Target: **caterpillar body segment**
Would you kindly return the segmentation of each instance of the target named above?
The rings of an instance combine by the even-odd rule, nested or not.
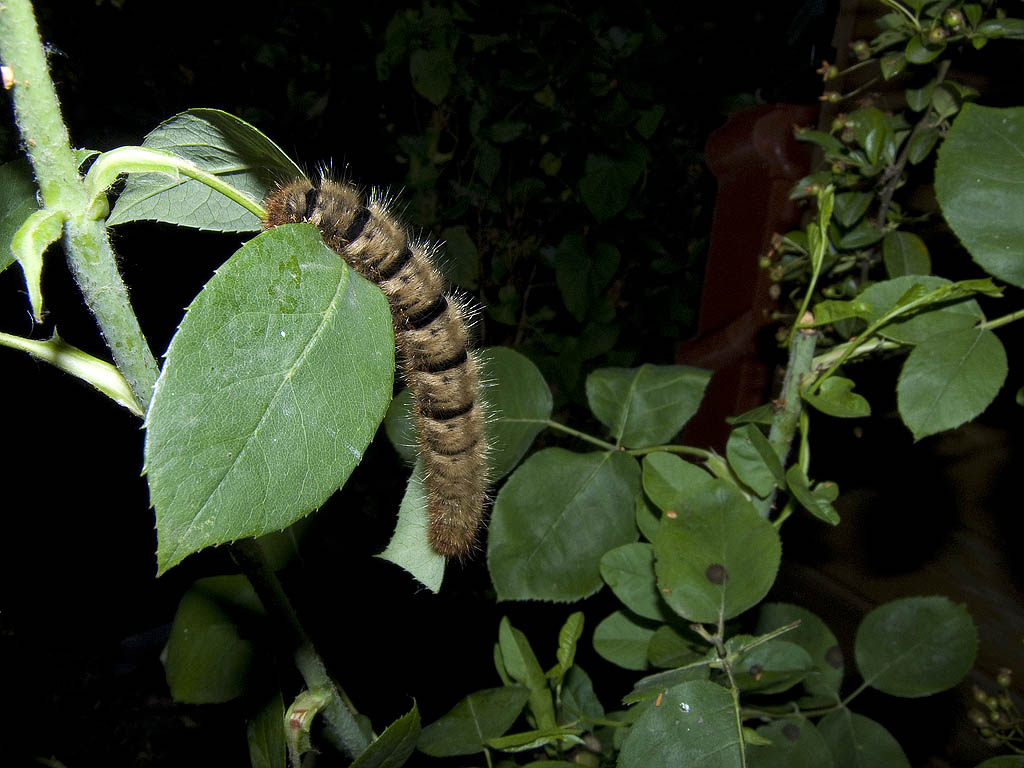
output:
[[[308,222],[317,227],[325,243],[358,272],[381,288],[389,303],[393,319],[400,376],[410,388],[428,504],[428,540],[435,551],[446,557],[463,557],[474,549],[486,497],[487,446],[485,420],[479,397],[480,386],[478,364],[470,349],[466,306],[448,291],[444,280],[434,266],[432,248],[411,240],[405,228],[393,217],[382,194],[372,194],[367,203],[352,184],[323,180],[318,186],[303,178],[276,187],[265,200],[265,228],[287,223]]]

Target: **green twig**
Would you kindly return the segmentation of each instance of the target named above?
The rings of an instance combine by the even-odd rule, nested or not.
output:
[[[17,125],[34,170],[44,208],[63,212],[65,218],[64,239],[69,265],[83,295],[98,324],[115,363],[126,379],[137,402],[143,411],[148,405],[158,373],[158,367],[133,313],[108,240],[104,223],[90,216],[88,195],[77,170],[77,164],[60,111],[29,0],[7,0],[0,7],[0,55],[12,78],[11,93]]]
[[[354,706],[345,693],[328,674],[324,663],[305,631],[292,604],[258,543],[252,539],[244,539],[232,544],[232,555],[249,580],[265,608],[286,635],[286,641],[292,646],[296,665],[309,689],[326,688],[331,692],[331,701],[323,712],[332,741],[353,758],[362,753],[370,743],[370,738],[360,727]]]

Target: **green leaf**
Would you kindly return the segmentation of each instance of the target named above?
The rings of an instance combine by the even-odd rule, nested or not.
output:
[[[920,307],[929,310],[897,318],[881,327],[878,333],[883,337],[902,343],[917,344],[933,336],[939,336],[971,327],[985,318],[974,299],[963,300],[962,296],[954,297],[949,291],[954,284],[944,278],[928,275],[906,275],[870,285],[858,296],[858,300],[867,304],[871,309],[865,319],[870,323],[876,322],[896,308],[910,301],[917,301],[935,291],[934,299],[939,299],[946,294],[946,301],[940,306]],[[915,294],[908,293],[915,287],[919,289]],[[952,298],[960,298],[956,303],[949,303]]]
[[[898,404],[901,417],[914,436],[915,440],[955,427],[978,416],[993,400],[1004,382],[1008,369],[1005,349],[995,334],[987,330],[966,328],[961,330],[933,336],[916,346],[903,365],[897,386]]]
[[[528,688],[517,686],[505,686],[481,690],[467,696],[441,718],[422,729],[417,746],[420,751],[435,757],[443,757],[472,754],[483,750],[487,741],[503,735],[518,717],[530,694]]]
[[[489,416],[488,437],[490,447],[489,464],[489,476],[492,482],[504,476],[516,466],[532,444],[538,433],[544,429],[552,411],[552,394],[543,376],[534,364],[523,355],[507,347],[491,347],[479,352],[481,379],[487,383],[483,391],[486,412]]]
[[[621,602],[634,613],[646,618],[656,620],[664,620],[668,617],[664,602],[660,598],[655,579],[653,546],[645,543],[631,543],[620,546],[605,553],[600,562],[601,576]]]
[[[837,221],[845,228],[851,227],[863,216],[874,199],[874,195],[867,192],[843,192],[835,195],[834,202],[834,214]]]
[[[831,300],[825,300],[815,304],[812,311],[813,317],[813,323],[806,324],[815,326],[828,325],[850,318],[867,318],[872,312],[871,306],[865,302],[860,300],[847,301]]]
[[[974,663],[978,643],[977,631],[965,605],[956,605],[943,596],[902,598],[879,606],[866,616],[857,630],[854,651],[858,669],[867,684],[892,696],[917,697],[929,695],[952,688],[970,671]]]
[[[689,504],[688,500],[693,492],[702,485],[713,482],[714,477],[705,470],[670,453],[661,451],[645,455],[643,459],[643,484],[644,490],[653,503],[662,511],[679,511]]]
[[[854,140],[863,148],[870,163],[875,164],[880,158],[882,149],[889,133],[889,126],[888,117],[878,107],[867,107],[855,111],[849,115],[848,120],[853,127]]]
[[[560,722],[573,721],[596,721],[605,719],[605,711],[594,692],[591,679],[581,667],[574,665],[567,672],[562,690]]]
[[[18,262],[23,272],[30,303],[35,321],[42,322],[42,308],[41,277],[43,254],[47,248],[59,238],[63,232],[66,216],[65,212],[51,209],[39,209],[29,215],[14,235],[10,242],[10,251]]]
[[[921,238],[914,233],[893,231],[887,234],[883,240],[883,258],[886,270],[890,278],[894,278],[909,275],[926,275],[931,273],[931,262],[927,248]]]
[[[747,750],[747,768],[792,768],[796,766],[813,766],[817,768],[833,768],[833,760],[826,743],[812,723],[802,718],[778,720],[757,729],[757,735],[771,742],[769,746],[749,746]]]
[[[499,629],[499,645],[506,671],[511,679],[529,689],[529,707],[539,727],[543,729],[555,728],[556,724],[552,698],[545,674],[541,668],[526,636],[519,630],[513,627],[507,617],[502,617]]]
[[[415,701],[411,710],[390,724],[357,758],[349,768],[399,768],[404,765],[415,750],[421,733],[420,718]]]
[[[20,158],[11,162],[0,165],[0,273],[14,262],[14,256],[10,248],[10,244],[14,236],[28,218],[40,208],[36,196],[37,191],[29,161],[25,158]]]
[[[620,452],[573,453],[559,448],[548,448],[534,454],[511,475],[495,500],[488,540],[488,566],[499,600],[517,599],[578,600],[598,590],[602,584],[599,571],[600,558],[607,550],[638,539],[634,521],[634,498],[640,487],[640,473],[636,460]]]
[[[831,503],[838,496],[838,491],[834,483],[819,484],[812,492],[810,482],[804,471],[798,464],[794,464],[787,471],[786,479],[790,491],[799,503],[816,517],[832,525],[837,525],[839,521],[839,516]]]
[[[261,201],[276,181],[301,177],[303,173],[280,148],[250,124],[223,111],[212,109],[191,109],[166,120],[145,138],[143,146],[152,149],[163,150],[193,162],[202,169],[221,177],[254,201]],[[196,180],[185,178],[175,179],[163,173],[131,174],[108,220],[111,225],[140,220],[152,220],[209,230],[246,232],[260,229],[260,222],[253,214]]]
[[[555,271],[556,281],[566,307],[578,321],[583,322],[591,310],[598,302],[618,268],[621,260],[620,252],[615,246],[602,242],[597,243],[590,253],[585,250],[582,235],[566,235],[560,243],[555,255]]]
[[[521,752],[539,749],[549,745],[575,745],[582,744],[583,740],[576,735],[576,727],[570,724],[541,729],[534,729],[527,731],[515,733],[488,740],[487,745],[495,749],[506,752]]]
[[[916,165],[928,157],[940,137],[940,132],[938,128],[925,128],[913,134],[910,139],[908,146],[908,158],[911,163]]]
[[[1018,755],[1005,755],[991,758],[990,758],[978,764],[975,768],[1024,768],[1024,756]]]
[[[468,291],[474,291],[479,288],[480,264],[480,256],[475,243],[464,226],[446,227],[441,233],[441,237],[445,245],[445,256],[441,266],[445,277],[450,283]]]
[[[323,243],[312,225],[280,225],[249,242],[223,265],[190,306],[168,350],[147,417],[145,468],[158,531],[158,566],[161,573],[201,548],[282,529],[319,507],[347,479],[379,425],[391,396],[394,364],[391,315],[380,289],[359,277]]]
[[[818,616],[799,606],[783,603],[766,603],[761,606],[755,631],[759,636],[796,621],[801,622],[798,626],[782,635],[783,639],[798,645],[808,652],[813,663],[812,671],[803,681],[804,688],[812,696],[823,695],[834,699],[838,694],[843,675],[843,654],[835,636]]]
[[[392,400],[385,415],[384,424],[386,434],[393,447],[405,462],[412,464],[416,462],[418,455],[418,448],[416,428],[412,415],[412,392],[407,388],[403,388]]]
[[[1015,39],[1019,40],[1024,39],[1024,19],[1014,18],[997,18],[983,21],[977,26],[976,33],[987,38],[1000,38]]]
[[[935,175],[935,191],[945,218],[978,265],[995,277],[1018,287],[1024,287],[1024,217],[1012,213],[1024,211],[1024,186],[1019,182],[1024,176],[1024,107],[1001,109],[967,104],[955,120],[939,151]]]
[[[703,660],[706,656],[702,649],[679,633],[675,628],[666,624],[658,628],[650,639],[647,650],[649,662],[654,666],[662,668],[675,668]]]
[[[804,399],[818,410],[829,415],[840,418],[858,418],[870,415],[871,410],[868,401],[860,395],[852,391],[855,383],[851,380],[837,376],[832,376],[824,381],[818,390],[804,390],[800,393]]]
[[[727,440],[726,455],[730,466],[740,480],[762,498],[767,497],[777,485],[784,485],[784,474],[778,458],[764,436],[756,426],[749,424],[733,430]]]
[[[883,238],[884,232],[880,229],[868,218],[862,218],[856,226],[844,233],[840,233],[835,227],[831,228],[830,235],[836,248],[843,250],[853,250],[865,248],[875,244]]]
[[[194,704],[221,703],[240,696],[250,689],[256,657],[254,645],[248,638],[259,636],[262,631],[263,608],[244,575],[210,577],[198,580],[183,595],[174,618],[164,657],[165,672],[172,697],[178,702]]]
[[[610,219],[624,209],[629,201],[633,187],[643,172],[647,161],[646,153],[642,147],[633,145],[628,155],[621,158],[613,158],[607,155],[595,154],[588,155],[585,164],[584,174],[579,183],[580,196],[584,204],[594,217],[600,222]]]
[[[638,368],[605,368],[596,370],[586,378],[586,392],[589,406],[601,422],[607,426],[618,443],[629,448],[639,448],[666,443],[679,432],[689,419],[696,413],[711,375],[711,371],[680,365],[658,366],[646,364]]]
[[[436,552],[429,543],[427,501],[422,475],[422,465],[418,460],[409,479],[399,510],[395,531],[386,548],[377,556],[400,566],[433,593],[438,593],[442,584],[446,562],[444,557]]]
[[[812,143],[820,147],[827,153],[838,155],[842,152],[844,145],[839,139],[831,134],[826,132],[808,129],[798,129],[794,131],[794,136],[798,141]]]
[[[14,336],[0,332],[0,345],[26,352],[36,359],[46,362],[90,384],[102,393],[138,416],[144,415],[142,410],[135,400],[128,383],[115,366],[92,356],[64,341],[55,331],[49,340],[42,341]]]
[[[744,746],[739,732],[731,694],[721,686],[707,681],[699,680],[680,684],[665,691],[659,705],[647,707],[629,730],[619,755],[618,768],[677,768],[684,765],[688,768],[739,768],[743,763]]]
[[[784,639],[776,638],[759,644],[741,655],[734,665],[734,678],[738,687],[742,690],[750,693],[771,694],[788,690],[803,680],[813,669],[813,662],[808,652],[799,645]]]
[[[781,543],[776,529],[756,511],[737,489],[723,481],[716,481],[698,488],[693,495],[693,506],[674,517],[664,516],[654,542],[655,568],[663,599],[681,616],[691,621],[713,623],[736,616],[759,602],[774,582],[781,556]]]
[[[874,721],[845,709],[841,709],[826,716],[818,724],[818,731],[831,751],[834,768],[912,768],[899,744],[885,728]]]
[[[879,61],[883,78],[889,80],[901,73],[906,68],[906,59],[903,52],[894,52],[883,55]]]
[[[920,112],[928,108],[931,103],[931,99],[935,86],[935,79],[933,78],[924,86],[917,89],[906,89],[905,93],[905,97],[908,107],[915,112]]]
[[[286,768],[287,754],[284,725],[284,715],[285,711],[281,691],[274,691],[255,715],[247,721],[247,740],[252,768]]]
[[[920,34],[912,37],[908,40],[905,50],[905,55],[908,62],[919,65],[933,61],[944,51],[946,46],[945,42],[937,44],[925,42]]]
[[[483,407],[487,415],[489,479],[495,482],[512,470],[526,453],[538,433],[544,429],[552,412],[552,397],[550,389],[537,367],[525,356],[507,347],[490,347],[476,352],[482,381],[486,382],[482,392]],[[406,387],[393,399],[385,419],[385,428],[389,439],[402,458],[411,463],[417,458],[416,430],[411,415],[411,393]]]
[[[644,670],[648,665],[648,645],[655,633],[654,624],[641,619],[632,617],[625,611],[615,611],[600,622],[594,630],[593,641],[594,650],[605,659],[625,669]]]
[[[452,79],[455,73],[455,67],[450,50],[439,49],[429,50],[417,49],[410,53],[409,68],[413,86],[417,92],[433,104],[438,105],[445,99],[451,87]]]
[[[578,641],[582,634],[584,623],[584,614],[579,611],[570,614],[560,630],[557,651],[559,685],[561,679],[573,665]]]

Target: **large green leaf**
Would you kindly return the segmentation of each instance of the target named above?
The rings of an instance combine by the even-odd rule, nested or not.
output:
[[[617,442],[629,448],[645,447],[666,443],[679,432],[688,420],[696,413],[711,375],[709,371],[682,365],[660,366],[646,364],[638,368],[599,368],[586,378],[586,392],[589,406],[595,415],[606,425]]]
[[[223,265],[191,305],[168,350],[147,417],[145,468],[158,531],[158,566],[161,573],[201,548],[282,529],[319,507],[347,479],[373,435],[390,400],[394,367],[391,313],[380,290],[355,274],[323,243],[312,225],[279,226],[250,241]]]
[[[628,731],[619,756],[618,768],[730,768],[737,768],[743,764],[743,743],[737,727],[737,717],[730,692],[718,684],[699,680],[681,683],[665,691],[656,704],[647,708]]]
[[[303,173],[278,146],[248,123],[228,113],[214,109],[191,109],[167,120],[147,135],[143,143],[144,147],[166,151],[193,162],[202,169],[219,176],[255,201],[261,201],[275,182],[300,177]],[[185,178],[175,179],[162,173],[131,174],[108,220],[109,225],[139,220],[153,220],[203,229],[222,231],[256,231],[261,225],[257,218],[245,209],[196,180]]]
[[[699,488],[694,494],[693,508],[672,516],[664,515],[654,542],[655,568],[662,597],[679,615],[691,621],[713,623],[736,616],[754,605],[764,597],[774,581],[781,558],[781,544],[777,530],[757,512],[738,490],[723,481],[715,481]]]
[[[964,605],[956,605],[943,596],[905,598],[889,602],[871,611],[863,620],[857,631],[854,651],[858,669],[867,684],[891,695],[910,697],[930,695],[953,687],[968,673],[973,665],[977,648],[977,630]]]
[[[785,719],[772,722],[757,729],[757,735],[770,741],[770,745],[752,745],[747,747],[747,767],[752,768],[788,768],[810,766],[817,768],[831,768],[834,764],[828,747],[818,731],[811,722],[804,719]]]
[[[939,334],[944,334],[972,326],[985,318],[975,299],[967,299],[896,319],[880,328],[879,334],[894,341],[915,344]],[[952,285],[951,281],[939,277],[927,275],[907,275],[873,284],[860,293],[857,300],[870,306],[871,310],[865,318],[869,323],[873,323],[885,315],[903,299],[905,301],[908,294],[916,286],[920,287],[922,295]]]
[[[645,493],[657,507],[663,511],[678,511],[684,509],[690,502],[690,497],[700,486],[712,482],[714,478],[709,472],[668,452],[655,452],[643,456],[643,485]]]
[[[183,595],[174,618],[164,657],[165,673],[172,697],[177,701],[191,704],[222,703],[245,693],[253,684],[252,674],[256,658],[256,650],[250,638],[258,636],[262,629],[260,625],[263,609],[251,586],[243,575],[209,577],[198,580]]]
[[[655,633],[655,623],[632,616],[627,611],[615,611],[600,622],[595,628],[593,636],[593,647],[598,654],[610,662],[626,669],[643,670],[648,667],[648,646]]]
[[[511,475],[495,500],[488,539],[488,565],[499,600],[514,599],[578,600],[600,589],[599,561],[605,552],[639,537],[634,522],[634,499],[640,485],[640,472],[636,460],[620,452],[601,452],[578,454],[559,448],[548,448],[534,454]]]
[[[505,733],[518,717],[530,694],[528,688],[517,686],[504,686],[498,688],[484,689],[468,695],[442,717],[422,729],[417,745],[419,750],[434,757],[441,757],[471,754],[482,751],[487,741]]]
[[[910,768],[910,764],[899,744],[885,728],[874,721],[845,709],[841,709],[826,716],[818,724],[818,730],[831,751],[835,768]]]
[[[957,331],[931,337],[914,348],[903,365],[897,387],[899,411],[904,422],[917,439],[955,427],[976,417],[991,403],[1005,380],[1008,368],[1005,348],[993,332],[981,329],[966,328]]]
[[[953,123],[948,135],[939,150],[935,174],[935,191],[945,217],[978,265],[995,277],[1019,287],[1024,287],[1024,186],[1021,182],[1024,177],[1024,107],[1002,109],[966,104]]]
[[[799,606],[783,603],[766,603],[761,606],[756,627],[756,634],[764,634],[796,621],[801,623],[780,637],[804,648],[810,655],[814,666],[812,672],[802,683],[809,694],[835,697],[838,693],[843,675],[843,655],[835,636],[818,616]]]

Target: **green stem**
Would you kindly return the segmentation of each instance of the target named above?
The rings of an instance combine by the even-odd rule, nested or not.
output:
[[[549,419],[543,422],[547,427],[561,431],[598,446],[605,450],[613,451],[620,450],[617,446],[584,433]]]
[[[980,329],[992,330],[1020,319],[1024,319],[1024,309],[1021,309],[1004,316],[978,324],[977,328]]]
[[[370,738],[360,727],[356,717],[356,711],[350,699],[328,674],[324,663],[304,629],[293,606],[259,544],[254,539],[244,539],[232,544],[232,555],[246,575],[268,613],[275,619],[275,624],[287,633],[287,640],[294,650],[295,663],[309,689],[326,688],[331,691],[331,701],[324,711],[331,740],[353,758],[361,754],[370,743]]]
[[[789,357],[780,395],[776,403],[777,409],[770,429],[768,441],[784,467],[798,425],[803,406],[801,392],[806,382],[812,374],[812,366],[818,333],[811,328],[802,328],[792,338]],[[776,496],[776,491],[764,499],[755,499],[754,503],[762,517],[768,518]]]
[[[89,198],[81,179],[46,64],[45,56],[29,0],[6,0],[0,7],[0,57],[4,66],[9,67],[13,78],[11,93],[17,125],[34,170],[44,207],[66,213],[64,240],[70,267],[118,368],[122,372],[142,410],[148,405],[159,370],[129,303],[127,291],[118,271],[103,222],[89,217]]]
[[[708,450],[689,446],[671,444],[644,448],[627,450],[627,455],[638,457],[657,452],[665,452],[678,453],[695,457],[701,460],[706,461],[712,458],[712,452]]]

